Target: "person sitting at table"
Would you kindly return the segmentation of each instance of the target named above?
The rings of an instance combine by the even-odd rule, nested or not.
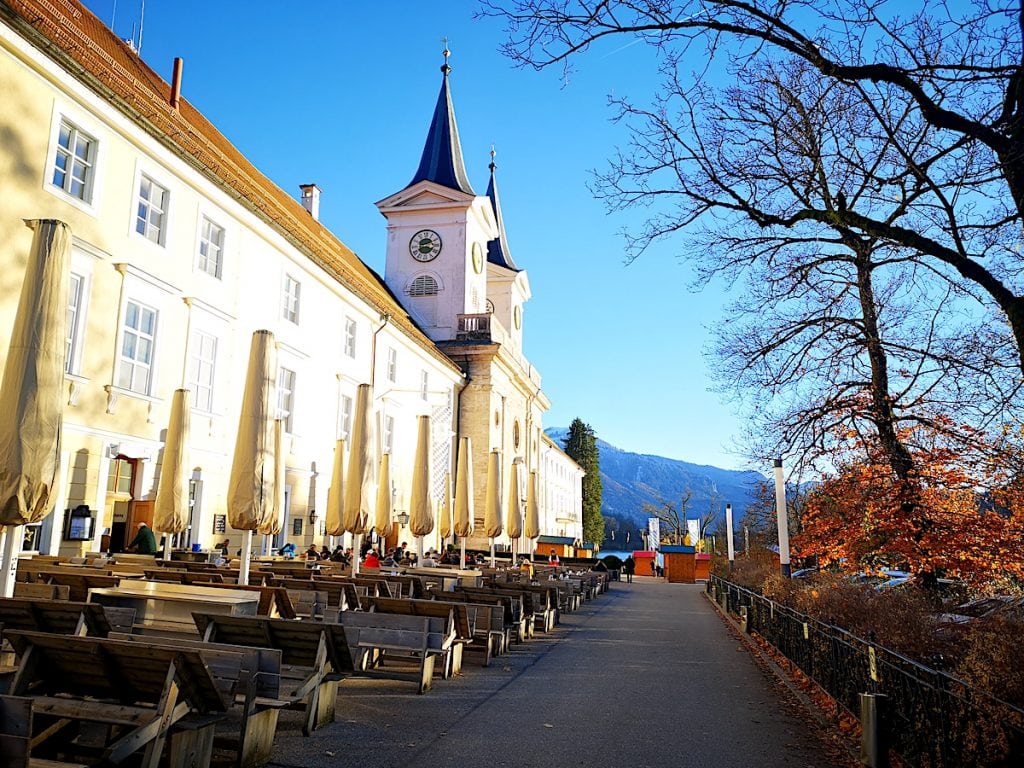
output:
[[[350,565],[350,560],[343,546],[340,544],[337,545],[332,553],[330,558],[332,562],[337,562],[346,565]]]
[[[524,554],[520,559],[519,568],[521,577],[526,579],[532,581],[534,577],[534,566],[530,559]]]
[[[319,559],[324,561],[329,560],[331,556],[331,552],[325,543],[321,548],[318,555]]]
[[[363,566],[370,568],[379,568],[381,564],[380,558],[375,550],[371,548],[366,554],[363,560]]]
[[[315,544],[311,544],[304,554],[307,560],[319,560],[319,552]]]
[[[140,554],[157,554],[157,548],[155,535],[152,529],[144,521],[137,524],[138,531],[133,540],[127,545],[127,552],[136,552]]]
[[[556,566],[560,564],[559,556],[554,548],[552,548],[549,555],[548,560],[549,565],[556,565]]]
[[[296,552],[296,548],[295,543],[289,542],[279,548],[277,555],[285,557],[294,557]]]
[[[438,564],[435,551],[430,548],[425,554],[421,562],[420,563],[421,567],[436,567]]]

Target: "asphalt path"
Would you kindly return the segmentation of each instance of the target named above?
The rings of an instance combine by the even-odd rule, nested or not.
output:
[[[418,696],[412,683],[356,678],[340,683],[336,722],[303,738],[296,713],[281,713],[272,766],[416,766],[420,768],[603,766],[614,768],[817,768],[836,765],[811,720],[785,699],[777,683],[761,668],[703,595],[701,586],[672,584],[637,576],[633,584],[614,583],[610,591],[564,617],[553,632],[515,646],[485,669],[469,660],[460,676],[446,681],[436,675],[432,691]]]

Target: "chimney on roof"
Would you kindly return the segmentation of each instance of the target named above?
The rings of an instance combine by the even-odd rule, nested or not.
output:
[[[183,59],[179,57],[174,59],[170,96],[169,101],[170,105],[173,109],[178,110],[180,101],[182,72],[183,64]]]
[[[301,195],[301,202],[303,206],[310,214],[314,220],[319,221],[319,202],[321,191],[317,185],[313,184],[304,184],[300,185]]]

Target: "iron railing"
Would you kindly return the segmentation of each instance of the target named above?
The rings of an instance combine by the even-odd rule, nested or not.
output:
[[[950,768],[964,766],[1007,766],[1024,764],[1024,711],[990,695],[949,674],[921,664],[883,646],[793,610],[758,593],[713,575],[707,582],[707,589],[731,614],[746,609],[748,631],[756,632],[854,716],[860,713],[860,694],[869,693],[886,695],[886,718],[891,744],[906,765],[927,768]]]

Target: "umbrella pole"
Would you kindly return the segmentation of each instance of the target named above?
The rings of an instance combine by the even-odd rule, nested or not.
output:
[[[492,569],[496,567],[495,552],[495,541],[493,536],[490,541],[490,555],[491,567]]]
[[[3,526],[2,557],[3,568],[0,572],[0,597],[13,597],[14,587],[17,571],[19,555],[23,538],[24,526]]]
[[[460,561],[461,567],[464,569],[468,567],[466,560],[466,538],[464,535],[461,539],[461,557]]]
[[[359,571],[361,542],[361,535],[353,534],[353,547],[352,570],[352,575],[354,576],[358,575]]]
[[[164,537],[164,545],[162,559],[165,561],[169,561],[171,558],[171,536],[165,532]]]
[[[249,585],[249,578],[251,554],[251,549],[253,537],[253,530],[246,530],[243,539],[239,573],[238,582],[239,585]]]

